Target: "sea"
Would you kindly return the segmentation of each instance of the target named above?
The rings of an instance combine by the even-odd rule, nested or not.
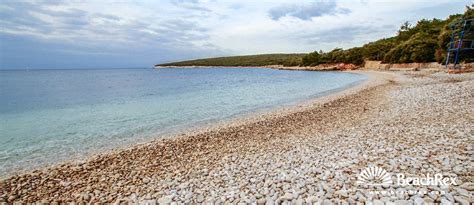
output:
[[[367,79],[366,75],[342,72],[320,72],[279,70],[259,68],[219,68],[213,68],[111,69],[14,70],[0,70],[0,176],[5,176],[26,171],[69,160],[82,159],[99,152],[148,141],[195,127],[203,126],[255,113],[265,112],[278,107],[291,106],[309,99],[339,91],[356,85]]]

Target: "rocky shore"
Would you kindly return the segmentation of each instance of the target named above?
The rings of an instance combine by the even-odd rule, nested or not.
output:
[[[196,132],[184,134],[171,139],[164,139],[96,156],[84,162],[67,163],[0,180],[0,202],[36,202],[56,204],[73,202],[80,203],[100,202],[106,203],[181,204],[373,204],[421,204],[428,203],[455,204],[471,204],[474,199],[473,153],[474,137],[474,73],[453,75],[442,73],[402,72],[393,73],[365,72],[371,78],[367,83],[337,94],[315,100],[292,108],[239,120]],[[372,185],[357,183],[359,174],[368,167],[379,167],[391,174],[392,184]],[[416,185],[414,178],[438,174],[451,179],[450,184]],[[396,175],[402,173],[406,178],[407,185],[398,185]]]
[[[338,71],[351,70],[355,70],[359,68],[360,67],[353,64],[337,63],[333,63],[335,64],[322,64],[315,66],[293,66],[273,65],[263,66],[264,68],[268,68],[280,70],[297,70],[302,71],[300,70],[309,71]]]

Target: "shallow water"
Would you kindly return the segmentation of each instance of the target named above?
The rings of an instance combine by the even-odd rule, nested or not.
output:
[[[365,80],[366,76],[350,73],[332,72],[287,71],[256,68],[233,68],[219,69],[213,68],[177,69],[113,69],[91,70],[44,70],[22,71],[0,71],[0,176],[90,154],[98,150],[106,149],[156,138],[160,135],[202,123],[222,120],[234,116],[268,108],[290,104],[345,88]]]

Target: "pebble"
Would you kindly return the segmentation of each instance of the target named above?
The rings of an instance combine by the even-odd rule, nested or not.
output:
[[[333,204],[331,200],[327,199],[324,200],[322,205],[332,205]]]
[[[318,203],[323,205],[338,204],[414,204],[455,202],[461,204],[469,204],[474,186],[466,177],[466,173],[472,173],[472,147],[468,145],[473,139],[468,137],[472,132],[471,119],[464,117],[474,115],[474,109],[472,105],[474,88],[474,74],[449,75],[437,73],[422,77],[412,77],[408,74],[395,74],[396,86],[388,85],[366,90],[349,97],[324,104],[310,105],[294,112],[284,113],[280,112],[260,117],[253,121],[187,134],[178,139],[159,140],[100,156],[79,166],[67,164],[57,167],[16,176],[1,181],[0,200],[8,202],[17,201],[36,202],[58,200],[67,202],[106,203],[117,201],[134,204],[156,201],[160,204],[230,203],[235,204],[289,204]],[[441,173],[446,176],[456,176],[460,185],[444,186],[398,186],[394,184],[379,186],[360,185],[356,183],[359,172],[369,166],[379,166],[391,174],[400,173],[412,176]],[[415,189],[423,194],[404,193],[387,196],[368,194],[375,190],[408,192]],[[449,191],[442,195],[429,191]],[[457,83],[446,83],[455,78]],[[375,79],[381,82],[385,77]]]
[[[451,205],[454,204],[445,198],[441,198],[440,203],[442,205]]]
[[[262,198],[257,200],[257,205],[265,205],[266,203],[266,199]]]
[[[383,201],[379,200],[374,200],[373,203],[373,205],[384,205],[385,203]]]
[[[461,165],[457,165],[459,166],[455,166],[453,169],[454,173],[460,174],[462,172],[463,168],[463,166]]]
[[[158,201],[158,204],[163,205],[167,205],[171,204],[172,200],[172,196],[163,196],[165,197],[161,197]]]
[[[412,203],[410,201],[406,200],[397,200],[393,203],[396,205],[409,205]]]
[[[203,195],[198,195],[196,199],[196,200],[198,203],[202,203],[205,199]]]
[[[418,197],[417,197],[412,201],[414,201],[414,205],[421,205],[425,204],[425,202],[422,198]]]
[[[462,205],[470,205],[470,203],[466,198],[459,196],[454,196],[454,198],[455,202],[456,202]]]
[[[472,196],[467,190],[461,188],[457,188],[455,189],[458,194],[462,196],[468,197],[468,198]]]
[[[281,200],[285,200],[289,201],[293,199],[293,194],[289,193],[285,193],[281,198]]]

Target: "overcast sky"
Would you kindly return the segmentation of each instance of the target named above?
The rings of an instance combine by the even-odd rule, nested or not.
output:
[[[147,1],[105,0],[36,1],[2,0],[0,4],[0,69],[51,68],[104,68],[149,67],[157,63],[205,57],[268,53],[298,53],[319,50],[329,51],[336,47],[349,48],[385,37],[393,36],[404,21],[414,23],[421,18],[445,18],[451,14],[464,12],[465,6],[472,3],[467,0],[351,0],[326,1],[316,0],[301,1],[281,0],[163,0]]]

